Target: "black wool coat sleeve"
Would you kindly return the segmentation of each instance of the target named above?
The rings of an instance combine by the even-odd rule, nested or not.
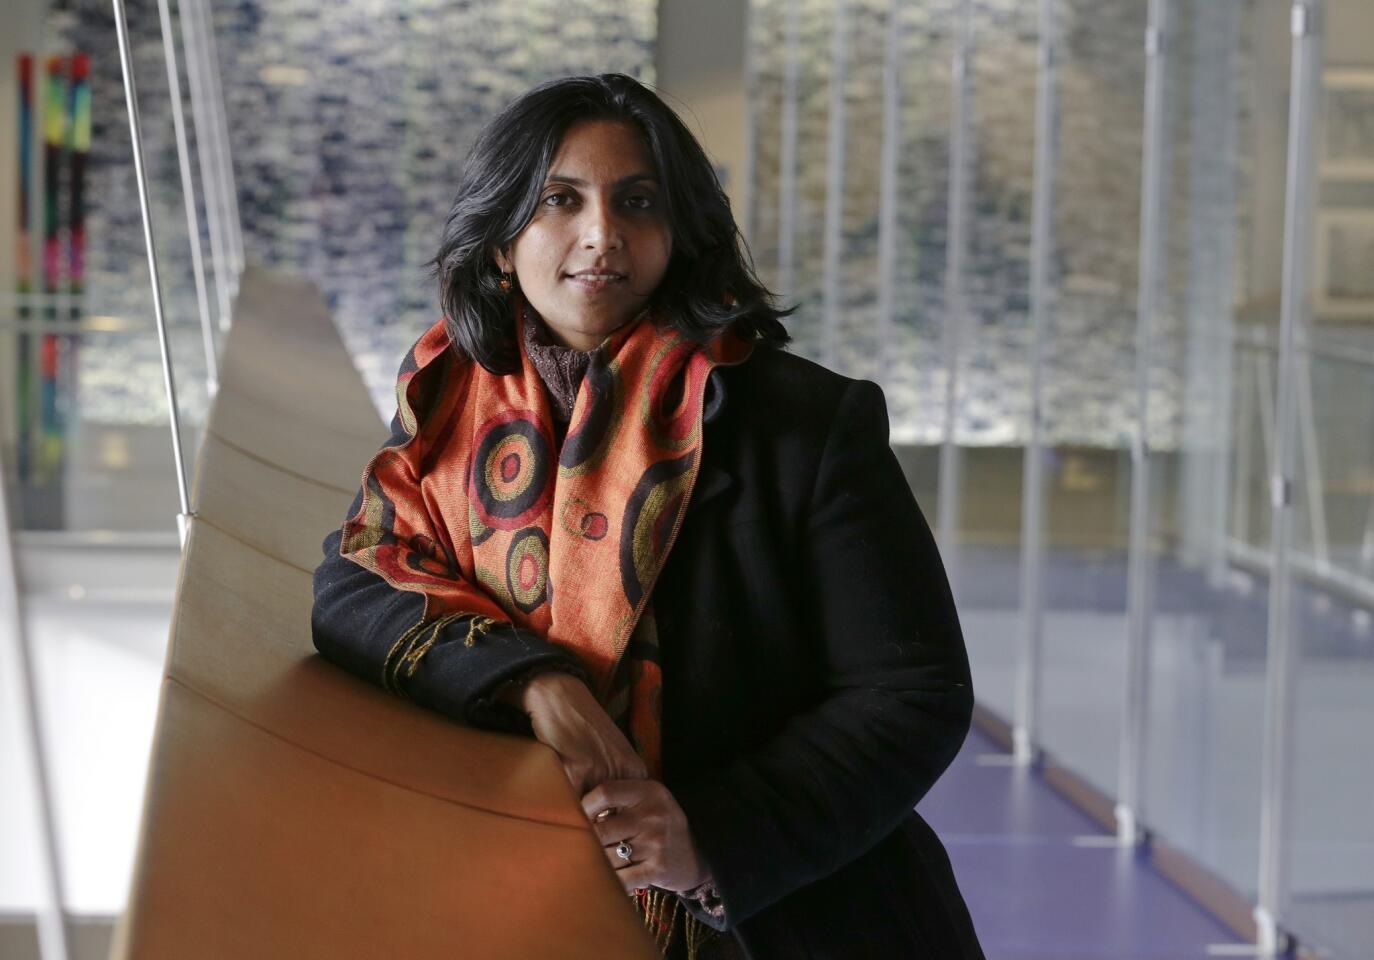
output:
[[[587,672],[575,655],[532,632],[507,623],[492,627],[470,646],[466,644],[471,618],[464,617],[449,623],[410,676],[402,678],[399,693],[456,721],[485,729],[533,735],[528,717],[516,707],[494,700],[494,694],[505,684],[545,670],[561,670],[588,680]],[[383,684],[383,668],[392,645],[423,616],[424,600],[419,593],[395,589],[384,578],[339,554],[342,529],[329,533],[323,541],[323,558],[313,577],[312,638],[320,655],[367,681]],[[403,442],[406,436],[397,419],[393,419],[389,445]],[[354,517],[361,502],[361,489],[347,514]]]

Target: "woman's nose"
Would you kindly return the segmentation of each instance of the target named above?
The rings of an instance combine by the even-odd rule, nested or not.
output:
[[[617,249],[623,246],[624,240],[620,223],[611,205],[602,203],[591,203],[585,208],[584,221],[582,232],[582,242],[584,249],[601,251]]]

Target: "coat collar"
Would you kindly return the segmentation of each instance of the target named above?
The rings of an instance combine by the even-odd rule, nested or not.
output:
[[[710,439],[704,437],[702,461],[688,507],[690,513],[730,488],[734,482],[732,474],[717,463],[716,458],[708,458],[703,454]],[[703,427],[719,419],[726,405],[727,395],[721,368],[713,368],[708,376],[703,414]]]

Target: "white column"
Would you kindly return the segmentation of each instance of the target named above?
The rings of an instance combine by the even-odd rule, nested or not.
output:
[[[1039,0],[1039,44],[1031,258],[1030,433],[1024,454],[1021,562],[1021,612],[1013,730],[1013,753],[1018,762],[1027,763],[1033,760],[1038,731],[1043,623],[1044,505],[1043,424],[1045,342],[1049,334],[1048,271],[1053,249],[1054,174],[1056,162],[1057,120],[1057,36],[1055,31],[1054,0]]]
[[[1292,492],[1298,442],[1297,422],[1301,333],[1308,325],[1314,174],[1313,151],[1318,138],[1318,113],[1323,52],[1323,0],[1296,0],[1291,7],[1292,44],[1278,372],[1274,451],[1271,460],[1271,561],[1262,770],[1261,774],[1258,902],[1255,912],[1261,948],[1273,954],[1283,947],[1278,921],[1286,899],[1291,840],[1295,692],[1301,652],[1291,629],[1291,587],[1293,500]]]
[[[1131,453],[1132,472],[1127,587],[1127,645],[1119,755],[1117,803],[1115,809],[1119,843],[1133,846],[1140,838],[1139,824],[1145,761],[1154,576],[1154,562],[1150,552],[1151,464],[1149,441],[1150,386],[1153,357],[1153,330],[1160,282],[1167,198],[1161,184],[1168,148],[1164,88],[1170,60],[1168,0],[1149,0],[1145,45],[1147,60],[1143,141],[1136,340],[1136,426]]]
[[[962,335],[968,322],[964,264],[967,252],[968,130],[972,91],[969,66],[972,53],[972,0],[960,0],[956,38],[951,67],[951,112],[949,189],[947,215],[947,253],[944,283],[945,298],[942,337],[942,363],[946,375],[943,433],[939,464],[937,537],[951,586],[957,597],[959,588],[958,535],[961,497],[960,454],[956,439]]]

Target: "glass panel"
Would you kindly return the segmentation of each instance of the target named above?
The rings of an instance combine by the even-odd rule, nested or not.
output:
[[[1161,836],[1248,896],[1256,895],[1267,629],[1270,504],[1268,480],[1273,444],[1278,308],[1282,234],[1289,34],[1286,8],[1231,0],[1177,0],[1171,4],[1170,78],[1165,99],[1170,153],[1165,202],[1167,229],[1151,379],[1151,439],[1156,458],[1152,492],[1152,552],[1156,559],[1144,818]]]
[[[1315,441],[1299,445],[1317,458],[1299,457],[1298,508],[1305,534],[1294,564],[1292,625],[1301,653],[1297,690],[1292,777],[1294,805],[1289,904],[1283,917],[1305,940],[1326,947],[1334,956],[1369,956],[1374,949],[1374,824],[1369,799],[1374,789],[1374,752],[1369,748],[1368,733],[1374,726],[1374,511],[1374,339],[1367,330],[1329,331],[1318,325],[1311,352],[1303,352],[1311,368],[1311,418],[1302,415],[1307,401],[1299,396],[1299,422]],[[1374,257],[1366,257],[1365,270],[1374,270]]]
[[[51,15],[24,41],[44,54],[35,58],[34,133],[41,134],[30,179],[32,295],[0,301],[0,424],[4,424],[4,481],[10,497],[25,591],[22,608],[35,667],[68,910],[79,915],[114,915],[123,904],[132,857],[176,571],[178,503],[167,410],[120,68],[110,12],[89,7]],[[207,403],[206,362],[190,264],[190,250],[157,19],[144,17],[132,27],[150,193],[188,462],[196,455]],[[6,642],[0,666],[4,708],[0,713],[0,778],[8,786],[0,826],[0,864],[0,912],[30,913],[40,902],[35,794],[21,747],[17,665]]]
[[[963,332],[955,439],[961,456],[958,563],[953,573],[978,701],[1008,719],[1013,716],[1019,609],[1023,451],[1029,437],[1030,323],[1028,257],[1031,234],[1037,50],[1036,5],[1015,0],[973,4],[970,76],[967,224],[968,247],[965,262],[966,320]],[[908,322],[921,339],[923,355],[933,358],[929,386],[919,394],[927,412],[912,414],[922,436],[937,444],[943,433],[944,395],[938,332],[913,317]],[[918,251],[902,251],[900,262],[922,264],[920,276],[930,276],[925,299],[942,303],[943,276],[933,276],[942,257],[927,240]],[[934,217],[946,208],[947,198],[921,194],[920,215]],[[920,140],[931,154],[944,151],[945,131],[930,132]],[[925,174],[913,165],[907,176],[919,184]],[[915,300],[900,295],[899,305]]]
[[[1321,79],[1322,123],[1316,153],[1310,332],[1300,356],[1296,403],[1298,431],[1291,617],[1298,673],[1295,681],[1293,763],[1287,772],[1293,805],[1287,898],[1279,918],[1322,955],[1347,958],[1374,956],[1374,754],[1368,739],[1374,724],[1374,283],[1374,10],[1368,4],[1333,2],[1327,6],[1325,49],[1327,67]]]
[[[1055,13],[1059,37],[1056,183],[1053,210],[1053,250],[1048,271],[1050,326],[1044,383],[1046,500],[1045,612],[1041,744],[1107,794],[1116,795],[1126,635],[1126,550],[1128,545],[1131,471],[1128,445],[1136,422],[1134,379],[1143,108],[1145,3],[1058,0]]]

